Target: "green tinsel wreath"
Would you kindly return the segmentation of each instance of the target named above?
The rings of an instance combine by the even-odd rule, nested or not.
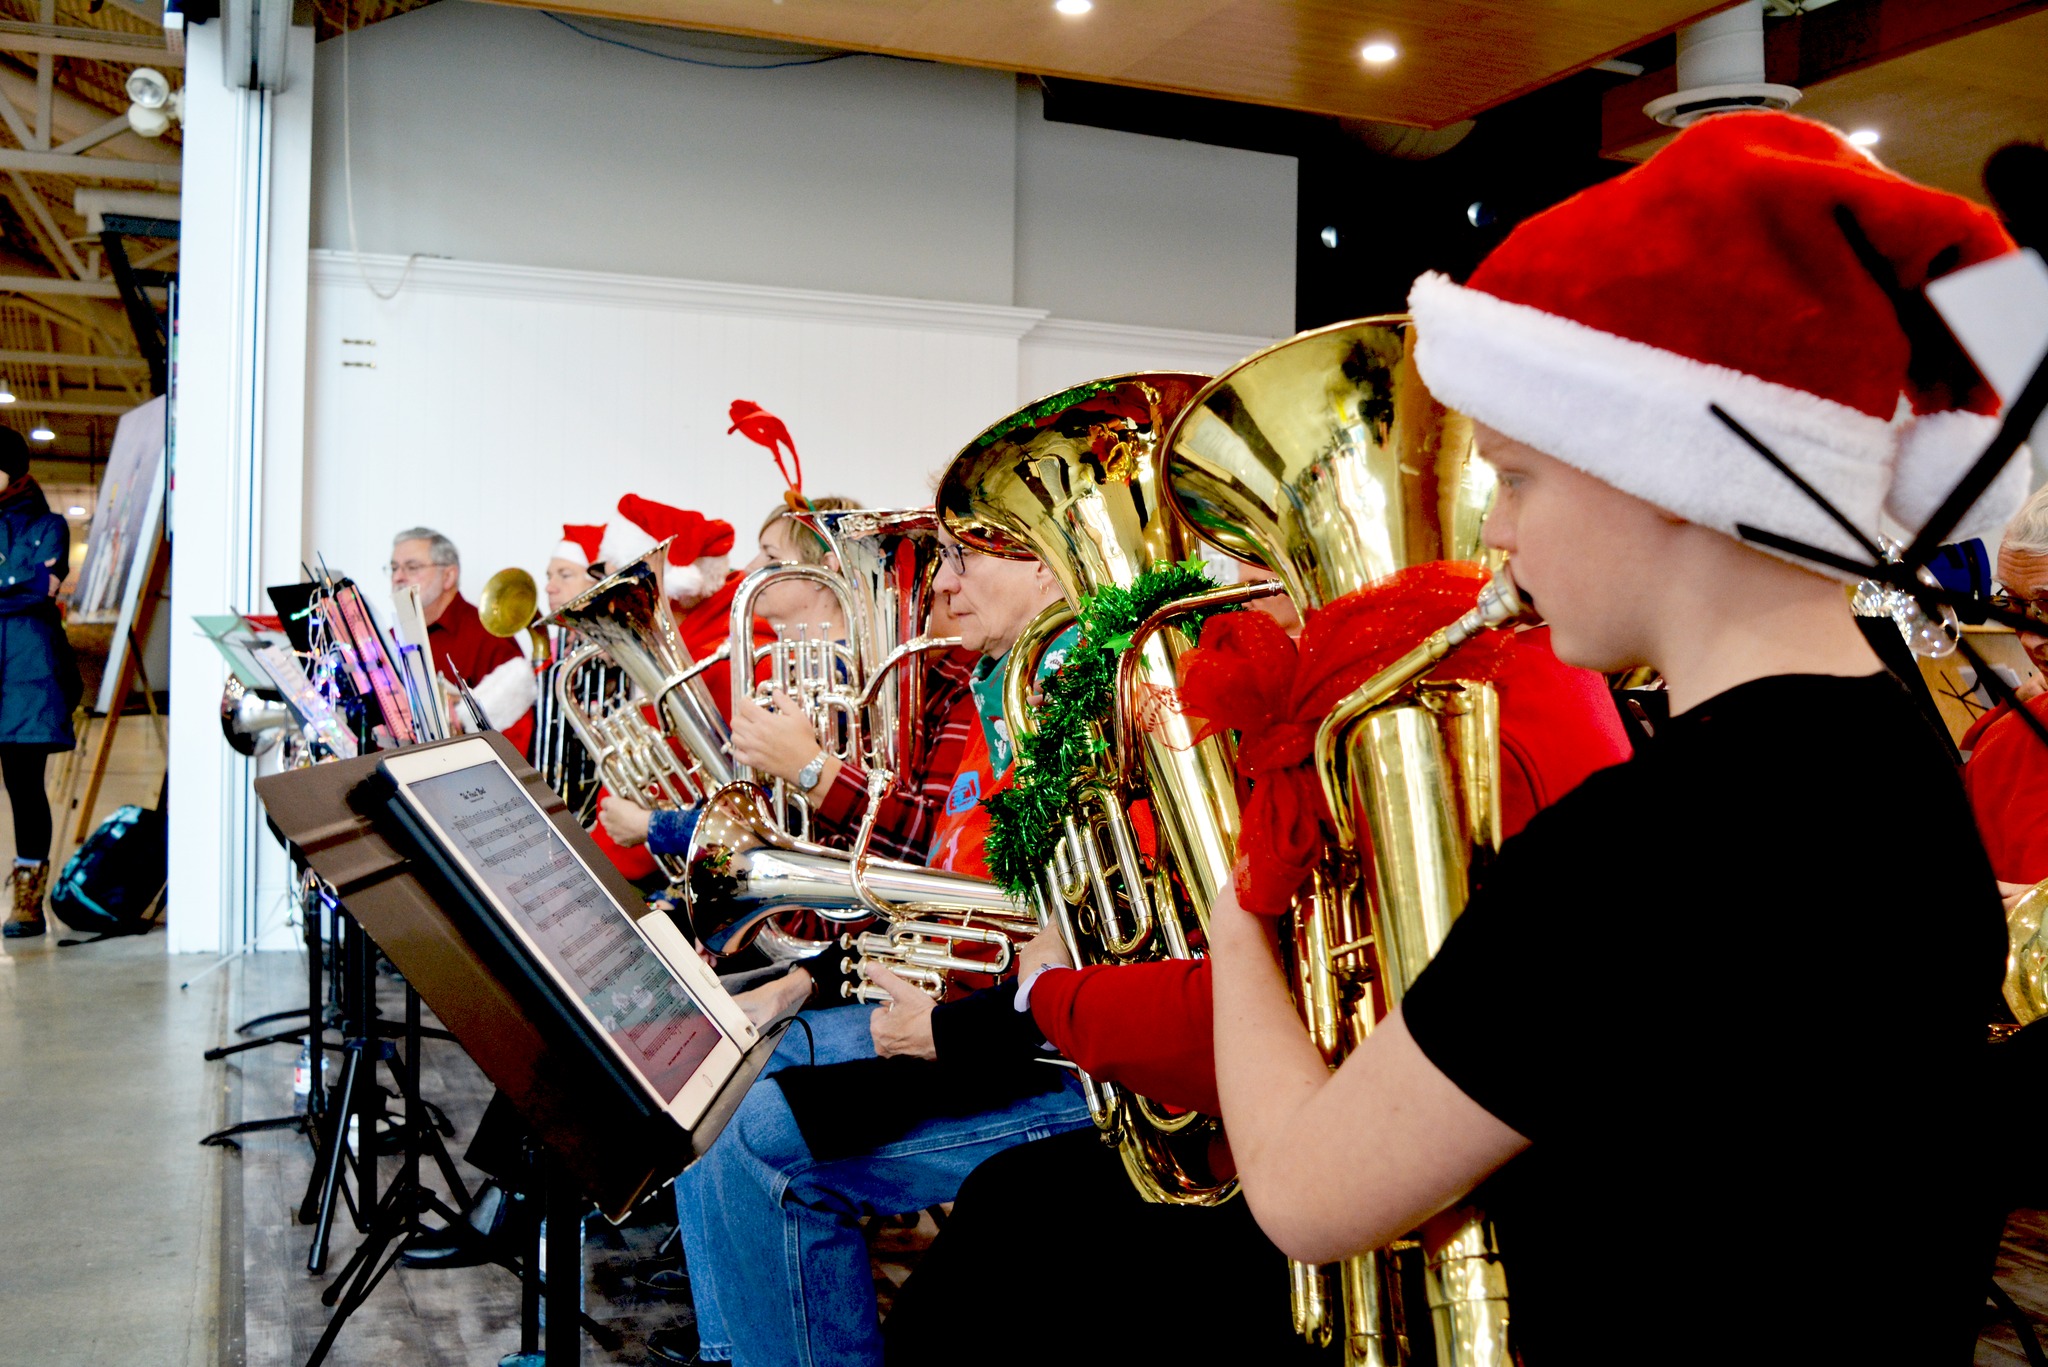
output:
[[[984,854],[993,878],[1012,895],[1028,896],[1054,852],[1067,816],[1081,795],[1107,781],[1095,760],[1107,744],[1099,737],[1113,706],[1118,661],[1137,627],[1157,609],[1177,599],[1217,587],[1198,556],[1184,562],[1156,566],[1141,573],[1129,589],[1111,585],[1083,600],[1077,613],[1080,639],[1060,668],[1040,685],[1041,703],[1033,712],[1034,733],[1018,740],[1013,784],[986,799],[991,822]],[[1193,638],[1212,611],[1187,615],[1177,624]]]

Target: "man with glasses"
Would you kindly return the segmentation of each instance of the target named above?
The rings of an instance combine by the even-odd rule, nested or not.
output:
[[[457,678],[469,686],[490,725],[524,754],[531,738],[536,687],[531,666],[512,640],[491,635],[483,627],[476,608],[459,593],[460,563],[456,546],[444,535],[427,527],[412,527],[395,535],[391,561],[386,567],[394,596],[408,585],[418,593],[435,667],[451,695],[450,714],[458,729],[470,729],[474,722],[454,686]]]
[[[1067,1071],[1038,1064],[1007,1042],[1031,1020],[1015,1008],[1013,983],[941,1005],[879,967],[868,975],[892,997],[881,1007],[842,1000],[844,954],[835,950],[737,998],[758,1023],[803,1014],[710,1152],[675,1182],[686,1269],[696,1309],[696,1327],[658,1331],[648,1341],[655,1360],[880,1365],[883,1347],[860,1216],[913,1212],[952,1199],[962,1179],[986,1158],[1013,1146],[1090,1125],[1085,1103]],[[1000,724],[1000,687],[1006,655],[1031,620],[1060,596],[1057,581],[1039,562],[978,556],[948,539],[934,584],[965,650],[980,656],[953,716],[965,721],[957,766],[926,791],[941,801],[925,852],[930,865],[982,876],[983,802],[1010,766],[1011,742]]]

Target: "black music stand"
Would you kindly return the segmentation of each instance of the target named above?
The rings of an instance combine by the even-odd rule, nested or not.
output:
[[[750,1049],[695,1128],[687,1131],[620,1082],[611,1060],[594,1058],[589,1037],[564,1028],[559,986],[506,960],[483,919],[492,914],[447,876],[438,852],[415,847],[419,837],[385,812],[382,785],[373,782],[380,755],[262,777],[255,785],[273,827],[333,889],[365,938],[373,938],[484,1072],[508,1097],[545,1151],[545,1199],[550,1210],[547,1358],[549,1367],[566,1367],[580,1360],[580,1258],[575,1230],[589,1202],[616,1221],[707,1149],[772,1055],[777,1039],[766,1035]],[[415,1147],[405,1154],[405,1169],[376,1208],[375,1232],[327,1298],[338,1310],[313,1360],[323,1355],[339,1326],[398,1258],[400,1225],[422,1206]],[[650,915],[638,895],[611,867],[555,794],[500,734],[483,737],[626,915]],[[365,1119],[359,1134],[358,1172],[363,1184],[375,1180],[375,1125]],[[407,1095],[409,1140],[423,1116],[415,1085]],[[329,1109],[330,1134],[344,1135],[346,1104]],[[407,750],[477,743],[470,736]],[[399,1070],[404,1091],[414,1065]]]

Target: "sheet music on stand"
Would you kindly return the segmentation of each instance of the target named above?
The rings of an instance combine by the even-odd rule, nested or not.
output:
[[[308,737],[338,758],[353,759],[359,754],[356,739],[335,711],[332,703],[305,672],[294,653],[281,645],[267,644],[255,648],[249,653],[270,681],[268,686],[276,689]]]
[[[393,595],[393,623],[388,632],[399,674],[407,689],[416,719],[427,740],[444,739],[454,734],[446,708],[444,695],[438,683],[427,632],[427,626],[416,588],[408,584],[400,587]]]

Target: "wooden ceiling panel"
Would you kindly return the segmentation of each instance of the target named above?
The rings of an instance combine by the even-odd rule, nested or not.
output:
[[[1726,0],[1389,0],[1366,5],[1344,0],[1099,0],[1084,17],[1060,16],[1048,0],[573,0],[508,0],[534,7],[1170,91],[1426,127],[1446,126],[1724,7]],[[1370,68],[1358,58],[1361,45],[1380,38],[1397,44],[1402,56],[1387,67]]]

